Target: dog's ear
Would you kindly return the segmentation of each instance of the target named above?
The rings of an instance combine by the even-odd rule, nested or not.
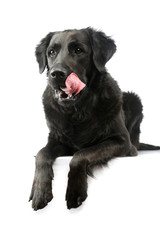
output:
[[[35,54],[36,56],[37,61],[39,65],[39,72],[42,73],[44,72],[42,71],[44,71],[47,64],[47,60],[46,51],[52,37],[54,33],[50,32],[50,33],[46,35],[47,36],[43,38],[40,43],[36,48]]]
[[[101,31],[97,31],[91,28],[87,28],[87,29],[89,36],[92,48],[93,54],[93,61],[96,67],[100,72],[103,71],[106,63],[113,55],[116,51],[116,46],[114,40],[107,36],[102,32]]]

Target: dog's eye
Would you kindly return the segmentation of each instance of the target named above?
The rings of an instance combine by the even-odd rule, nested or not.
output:
[[[82,53],[83,51],[81,48],[77,47],[75,48],[75,52],[77,55]]]
[[[49,56],[52,57],[56,55],[56,51],[53,49],[49,51]]]

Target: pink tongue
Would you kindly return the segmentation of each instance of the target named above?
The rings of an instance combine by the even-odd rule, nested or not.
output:
[[[81,81],[75,73],[71,73],[67,78],[65,82],[66,86],[66,88],[61,88],[66,94],[71,95],[74,93],[74,95],[76,95],[87,85]]]

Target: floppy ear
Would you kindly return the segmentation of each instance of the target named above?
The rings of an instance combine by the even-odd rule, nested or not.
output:
[[[93,61],[97,69],[100,71],[104,70],[105,65],[107,61],[111,58],[116,51],[116,46],[114,40],[113,40],[109,37],[104,34],[103,32],[99,31],[95,31],[94,29],[90,28],[87,29],[88,31],[91,43],[93,54]]]
[[[37,61],[39,64],[39,72],[42,73],[44,72],[42,71],[44,71],[47,64],[46,51],[50,41],[53,35],[53,34],[51,31],[50,33],[46,35],[46,37],[42,39],[40,43],[36,48],[35,54],[36,56]]]

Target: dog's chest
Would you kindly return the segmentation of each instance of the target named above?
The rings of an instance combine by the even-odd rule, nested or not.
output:
[[[54,134],[55,132],[57,138],[62,142],[78,149],[92,145],[98,141],[103,137],[105,130],[104,131],[105,127],[104,124],[100,123],[99,119],[94,114],[90,115],[85,113],[84,115],[80,115],[76,114],[72,116],[70,115],[60,119],[62,120],[57,122],[56,121],[56,126],[54,128]]]

